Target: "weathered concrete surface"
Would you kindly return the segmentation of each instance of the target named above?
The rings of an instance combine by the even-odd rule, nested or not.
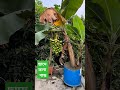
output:
[[[82,86],[75,88],[77,89],[73,89],[73,88],[68,86],[64,84],[62,78],[58,78],[54,76],[51,78],[54,80],[49,79],[49,80],[44,79],[40,79],[40,80],[35,77],[35,90],[85,90]]]

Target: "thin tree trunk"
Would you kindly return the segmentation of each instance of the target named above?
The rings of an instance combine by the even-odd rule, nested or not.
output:
[[[51,65],[52,57],[52,47],[50,47],[50,54],[49,61],[49,65]]]
[[[85,70],[86,68],[85,73],[86,71],[85,75],[85,79],[86,81],[85,80],[86,84],[86,89],[84,90],[96,90],[96,84],[94,71],[92,62],[92,58],[88,50],[87,44],[85,47],[86,47],[86,63]]]
[[[108,72],[106,76],[106,90],[110,90],[111,78],[112,75],[111,72]]]
[[[111,77],[111,72],[108,72],[105,77],[105,78],[102,82],[101,86],[101,90],[110,90]]]
[[[111,54],[109,51],[108,54],[105,59],[106,64],[105,62],[107,71],[104,79],[102,82],[101,86],[101,90],[110,90],[111,79],[112,73],[111,69],[112,65],[112,61]]]

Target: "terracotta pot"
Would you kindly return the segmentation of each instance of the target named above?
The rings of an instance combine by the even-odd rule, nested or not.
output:
[[[53,67],[51,66],[49,66],[49,74],[52,75],[53,73]]]

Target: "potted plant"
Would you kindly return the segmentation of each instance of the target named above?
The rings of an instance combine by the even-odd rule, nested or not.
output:
[[[40,41],[40,39],[42,39],[47,36],[51,36],[49,37],[50,45],[50,53],[49,64],[51,63],[52,57],[53,54],[58,55],[61,53],[59,60],[61,64],[64,64],[64,81],[67,85],[72,86],[79,86],[81,83],[81,78],[80,80],[81,72],[81,64],[80,62],[82,57],[82,53],[84,48],[84,46],[85,30],[84,25],[82,21],[78,16],[74,16],[67,24],[65,24],[66,22],[65,18],[68,19],[73,15],[75,14],[75,13],[82,3],[81,4],[76,7],[78,8],[72,7],[75,9],[74,12],[69,13],[69,15],[67,14],[64,15],[65,11],[62,15],[57,12],[54,8],[49,8],[44,11],[40,16],[40,22],[44,24],[50,23],[52,27],[47,28],[47,30],[45,30],[45,29],[39,32],[39,35],[37,34],[36,39],[38,35],[38,41]],[[66,54],[68,57],[70,62],[66,62],[65,58]],[[66,10],[70,11],[70,9],[64,9]],[[72,1],[67,4],[72,3]],[[64,6],[62,6],[61,11],[63,7],[64,8]],[[43,37],[39,37],[40,34],[40,36],[42,36]],[[83,0],[79,1],[82,2],[82,1]],[[72,79],[71,77],[72,75]],[[37,39],[36,40],[37,42]]]
[[[82,57],[84,50],[84,46],[85,32],[85,28],[83,22],[78,16],[74,16],[71,21],[73,23],[71,24],[66,25],[66,29],[65,27],[68,36],[69,38],[69,42],[67,47],[68,49],[70,60],[70,62],[66,62],[64,66],[64,81],[67,85],[72,86],[79,86],[81,83],[81,65]]]

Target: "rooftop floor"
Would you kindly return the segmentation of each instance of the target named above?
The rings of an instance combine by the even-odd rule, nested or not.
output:
[[[68,86],[64,84],[63,79],[61,78],[57,78],[56,76],[52,76],[52,79],[47,79],[49,80],[45,79],[40,79],[40,80],[36,78],[35,79],[35,90],[85,90],[83,86],[81,86],[74,88]]]

